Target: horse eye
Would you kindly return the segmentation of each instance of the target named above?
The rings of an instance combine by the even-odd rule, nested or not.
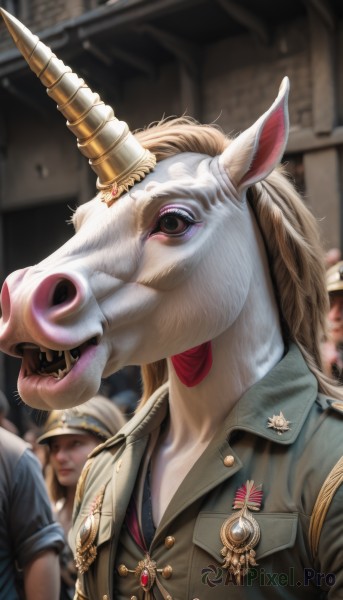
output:
[[[155,227],[151,234],[153,234],[161,232],[168,235],[181,235],[187,231],[193,222],[191,218],[186,214],[177,212],[171,212],[163,215],[159,218]]]

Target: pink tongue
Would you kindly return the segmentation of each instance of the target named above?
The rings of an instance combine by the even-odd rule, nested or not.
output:
[[[212,364],[212,350],[211,341],[202,344],[177,355],[170,357],[175,370],[181,382],[188,387],[192,387],[200,383],[210,371]]]

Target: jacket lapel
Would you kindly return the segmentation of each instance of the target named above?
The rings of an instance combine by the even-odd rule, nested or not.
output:
[[[173,497],[164,514],[157,530],[155,540],[162,536],[164,531],[177,516],[197,500],[202,497],[217,486],[234,475],[242,466],[241,461],[230,446],[227,438],[223,438],[223,432],[221,432],[221,439],[215,437],[188,474]],[[225,466],[224,460],[226,456],[231,456],[235,459],[231,467]]]
[[[150,436],[146,435],[133,442],[128,442],[122,454],[118,460],[114,469],[112,481],[113,515],[113,530],[112,534],[116,545],[120,532],[130,499],[132,495],[137,478],[141,462]]]
[[[121,455],[117,457],[114,467],[112,479],[112,502],[113,526],[112,533],[115,545],[117,545],[120,532],[126,513],[137,479],[141,463],[149,441],[150,435],[161,423],[165,417],[168,409],[167,394],[167,386],[162,386],[153,396],[140,412],[138,412],[124,427],[121,431],[121,435],[124,433],[126,437],[126,445]],[[118,440],[114,438],[111,445],[115,446]]]

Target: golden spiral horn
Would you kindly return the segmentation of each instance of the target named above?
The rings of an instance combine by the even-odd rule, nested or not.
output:
[[[0,7],[0,12],[15,43],[30,67],[47,89],[47,93],[57,103],[57,107],[67,120],[67,125],[77,138],[77,145],[82,154],[87,157],[92,168],[97,175],[97,187],[101,192],[102,198],[110,205],[123,193],[153,169],[156,163],[156,157],[141,146],[131,133],[127,124],[117,119],[112,108],[101,101],[99,95],[95,93],[67,66],[35,35],[17,19]]]

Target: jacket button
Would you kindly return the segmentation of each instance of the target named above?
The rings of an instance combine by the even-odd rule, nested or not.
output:
[[[172,536],[167,536],[164,543],[166,548],[170,549],[171,548],[172,548],[175,542],[175,538]]]
[[[131,596],[130,600],[137,600],[137,596]]]
[[[234,456],[230,455],[226,455],[228,456],[225,456],[224,461],[223,461],[225,466],[228,467],[234,466],[233,465],[235,461]]]
[[[108,595],[103,595],[103,599],[101,600],[108,600]]]
[[[171,577],[173,570],[171,566],[169,564],[162,569],[162,575],[165,579],[169,579]]]
[[[124,564],[120,564],[118,568],[118,574],[122,577],[126,577],[128,574],[128,569]]]

